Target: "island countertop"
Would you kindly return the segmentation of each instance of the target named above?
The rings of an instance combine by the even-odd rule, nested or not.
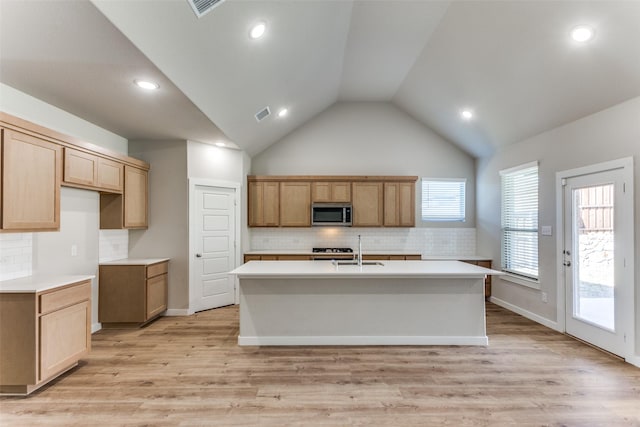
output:
[[[401,277],[406,278],[410,277],[451,278],[481,278],[487,275],[500,275],[502,272],[473,265],[458,261],[381,261],[381,265],[341,265],[331,262],[305,261],[250,261],[230,272],[240,278],[275,278],[279,277],[322,278],[392,277]]]

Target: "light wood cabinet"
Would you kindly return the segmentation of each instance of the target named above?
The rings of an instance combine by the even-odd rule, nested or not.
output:
[[[117,229],[148,228],[148,171],[127,165],[124,165],[124,190],[123,194],[111,194],[101,193],[100,200],[100,229]]]
[[[415,186],[416,176],[304,176],[248,176],[248,226],[253,227],[311,227],[311,204],[317,202],[340,203],[353,203],[352,224],[356,227],[379,227],[383,226],[404,227],[415,227]]]
[[[411,182],[384,182],[384,227],[415,227],[415,183]]]
[[[253,260],[258,261],[276,261],[274,260],[283,261],[309,261],[313,258],[311,255],[293,254],[267,255],[244,254],[244,261],[245,263]]]
[[[114,263],[100,264],[99,269],[99,320],[104,328],[123,327],[138,327],[154,319],[167,309],[168,277],[168,261],[161,261],[148,264],[144,262],[130,264],[125,261],[121,264]]]
[[[0,341],[3,345],[0,349],[0,393],[13,394],[28,394],[75,366],[80,359],[89,353],[91,346],[91,280],[85,280],[41,292],[25,293],[0,293]]]
[[[378,227],[383,225],[383,182],[352,182],[352,189],[353,217],[353,226],[368,227]]]
[[[64,169],[63,184],[68,186],[92,189],[109,192],[122,193],[124,180],[123,174],[124,166],[122,163],[116,162],[87,152],[65,147],[64,152]]]
[[[309,227],[311,224],[311,187],[309,182],[280,182],[280,226],[287,227]]]
[[[363,260],[417,260],[421,260],[422,258],[420,254],[410,254],[404,255],[388,254],[390,255],[382,254],[371,254],[367,255],[363,255]]]
[[[351,182],[312,182],[312,202],[328,202],[337,203],[342,202],[347,203],[351,201]]]
[[[77,184],[83,186],[95,187],[97,181],[98,159],[96,155],[91,154],[81,151],[69,148],[64,148],[64,171],[63,182],[66,184]]]
[[[279,213],[280,201],[279,191],[280,189],[279,182],[256,182],[250,181],[248,184],[248,222],[250,227],[271,227],[279,225],[280,211]]]
[[[60,189],[62,177],[63,157],[63,151],[61,146],[33,136],[7,129],[2,129],[2,197],[2,229],[14,231],[47,231],[58,230],[60,226]]]
[[[124,188],[124,164],[100,157],[98,157],[97,181],[96,185],[99,189],[121,193]]]

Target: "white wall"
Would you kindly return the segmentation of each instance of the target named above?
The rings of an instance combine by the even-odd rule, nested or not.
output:
[[[640,354],[640,249],[640,199],[638,195],[640,182],[640,96],[619,105],[576,121],[507,147],[489,158],[477,160],[477,190],[478,194],[477,227],[478,251],[493,257],[494,265],[500,265],[500,185],[499,170],[532,161],[539,160],[539,225],[554,225],[554,236],[539,236],[540,291],[494,278],[492,294],[499,299],[551,322],[557,322],[556,298],[557,288],[556,263],[559,249],[556,245],[556,199],[555,177],[557,172],[630,156],[635,158],[634,172],[635,178],[635,238],[636,346]],[[548,303],[541,302],[541,291],[548,294]]]
[[[429,227],[475,227],[475,168],[474,159],[390,103],[375,102],[337,103],[252,159],[252,175],[415,175],[421,177],[444,178],[467,178],[467,219],[466,223],[428,224]],[[417,211],[417,226],[424,226]],[[418,205],[421,198],[415,197]],[[418,180],[417,191],[420,185]]]
[[[168,309],[181,310],[188,308],[188,193],[187,170],[187,145],[185,140],[174,140],[170,141],[129,141],[130,156],[149,162],[151,166],[149,173],[149,227],[145,230],[129,230],[129,258],[170,258],[169,271]]]
[[[126,139],[82,119],[76,116],[4,84],[0,83],[0,111],[4,112],[79,139],[90,143],[95,144],[116,152],[127,154],[128,150],[128,143]]]

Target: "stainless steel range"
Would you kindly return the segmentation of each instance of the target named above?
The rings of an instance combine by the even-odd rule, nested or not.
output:
[[[314,247],[312,249],[313,255],[312,260],[336,260],[353,259],[353,249],[345,247],[338,247],[328,248]]]

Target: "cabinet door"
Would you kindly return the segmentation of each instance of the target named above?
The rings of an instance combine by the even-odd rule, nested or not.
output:
[[[147,320],[167,309],[167,295],[168,285],[167,280],[168,274],[163,274],[146,280],[146,320]]]
[[[309,227],[311,224],[310,202],[311,194],[310,182],[280,182],[280,225],[286,227]]]
[[[89,352],[91,344],[90,327],[91,316],[89,300],[79,303],[40,317],[40,367],[39,380],[43,380],[67,368]]]
[[[351,183],[347,182],[312,182],[312,202],[351,202]]]
[[[146,228],[148,224],[147,200],[148,196],[147,189],[148,182],[147,171],[126,165],[123,173],[125,174],[124,203],[124,217],[123,224],[125,228]]]
[[[77,150],[64,147],[64,183],[77,184],[85,186],[95,186],[97,177],[98,165],[98,160],[97,156]]]
[[[381,182],[354,182],[352,185],[353,211],[353,226],[374,227],[382,226],[383,222],[383,186]]]
[[[123,185],[124,177],[124,164],[100,157],[98,157],[97,166],[97,179],[96,186],[104,190],[108,190],[120,193],[123,191],[124,183]]]
[[[415,226],[415,183],[405,182],[399,183],[384,183],[384,225],[388,226],[411,227]]]
[[[3,132],[2,157],[2,229],[9,230],[35,231],[42,230],[58,230],[60,225],[60,188],[62,177],[63,150],[61,146],[32,136],[6,129]]]
[[[279,182],[249,182],[248,189],[248,221],[250,227],[265,226],[279,226]]]
[[[331,185],[331,194],[332,202],[351,202],[351,183],[347,182],[332,182]]]

